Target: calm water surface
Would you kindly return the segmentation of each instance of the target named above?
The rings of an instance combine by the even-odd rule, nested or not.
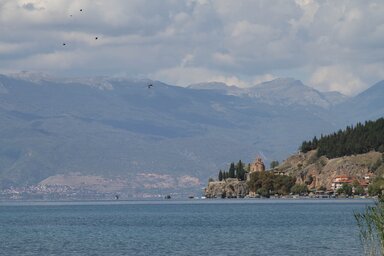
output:
[[[362,255],[362,250],[353,213],[362,211],[373,202],[368,200],[194,200],[192,201],[125,201],[103,202],[60,202],[0,203],[0,255],[179,255],[300,255],[322,256],[327,255]]]

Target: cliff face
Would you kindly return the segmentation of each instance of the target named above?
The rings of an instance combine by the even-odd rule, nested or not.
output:
[[[298,153],[290,157],[286,160],[278,167],[279,171],[285,172],[285,173],[296,177],[298,184],[306,183],[310,189],[324,187],[328,189],[331,189],[332,180],[337,176],[344,175],[362,179],[369,174],[378,175],[384,167],[383,158],[383,154],[378,152],[370,152],[365,154],[341,157],[339,158],[329,159],[324,156],[320,157],[316,157],[316,151],[314,150],[303,154],[305,153]]]
[[[245,181],[240,181],[236,179],[229,178],[224,181],[219,181],[209,182],[207,187],[205,190],[205,196],[208,198],[241,198],[249,194],[249,189]]]

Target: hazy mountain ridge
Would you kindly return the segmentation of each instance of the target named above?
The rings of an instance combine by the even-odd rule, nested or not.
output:
[[[333,108],[321,107],[315,100],[299,101],[307,94],[291,95],[296,100],[289,104],[280,97],[280,90],[268,92],[266,83],[263,87],[264,99],[249,96],[249,92],[256,88],[248,88],[245,94],[235,95],[233,91],[243,92],[243,89],[231,87],[232,93],[226,93],[224,85],[219,85],[210,90],[190,87],[186,88],[168,85],[157,81],[114,78],[64,79],[16,77],[0,75],[0,130],[0,181],[3,186],[27,184],[34,184],[51,176],[75,172],[84,175],[100,175],[104,177],[126,177],[143,173],[155,173],[163,175],[190,176],[205,181],[208,177],[216,174],[218,169],[225,168],[227,163],[241,159],[249,163],[257,154],[266,156],[266,162],[276,159],[281,160],[296,150],[300,142],[322,133],[331,132],[348,124],[342,114],[334,113]],[[354,115],[354,119],[365,120],[364,109],[359,109],[359,114]],[[324,94],[309,90],[310,94],[321,100]],[[287,87],[301,86],[299,81]],[[285,86],[280,79],[280,87]],[[345,101],[343,106],[347,106],[349,101]],[[149,83],[154,87],[148,88]],[[294,92],[301,93],[302,89]]]
[[[241,88],[233,86],[229,86],[223,83],[216,83],[218,82],[194,84],[187,87],[189,88],[210,90],[228,95],[248,97],[257,99],[261,102],[273,105],[293,105],[308,106],[306,105],[317,106],[323,108],[328,108],[346,101],[348,97],[338,92],[320,92],[308,86],[304,85],[301,81],[290,78],[279,78],[266,82],[265,82],[246,88]]]
[[[352,124],[358,121],[362,121],[360,117],[365,116],[365,120],[374,120],[384,116],[384,102],[383,98],[384,92],[384,80],[374,84],[374,85],[354,97],[349,99],[341,104],[340,104],[333,109],[336,115],[342,116],[344,112],[344,118],[350,122],[349,124]]]

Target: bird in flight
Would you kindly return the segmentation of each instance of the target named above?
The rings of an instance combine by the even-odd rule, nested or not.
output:
[[[154,86],[152,84],[148,84],[148,88],[150,88]]]
[[[100,38],[97,36],[93,38],[95,39],[93,40],[97,40]],[[62,46],[66,46],[68,44],[64,42],[63,44],[62,42]],[[73,17],[75,15],[71,14],[70,13],[69,17]],[[81,12],[83,12],[83,8],[82,8],[78,10]],[[151,84],[152,85],[148,85],[148,89],[149,88],[153,85]]]

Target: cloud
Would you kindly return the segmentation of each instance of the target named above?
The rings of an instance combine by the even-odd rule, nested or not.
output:
[[[0,54],[7,55],[13,54],[17,52],[21,50],[26,46],[21,43],[17,44],[5,43],[0,41]]]
[[[243,78],[239,77],[234,74],[230,74],[201,68],[191,67],[184,67],[180,66],[176,67],[165,69],[160,70],[150,75],[152,79],[163,81],[172,81],[172,84],[178,85],[183,87],[192,84],[207,82],[220,82],[224,83],[228,85],[233,85],[244,88],[250,87],[263,82],[272,80],[278,77],[271,74],[265,74],[251,77]]]
[[[322,91],[338,91],[346,95],[351,95],[355,93],[360,91],[367,86],[360,78],[350,71],[342,67],[338,66],[329,66],[325,67],[318,67],[312,75],[310,80],[310,84]]]
[[[285,76],[295,77],[322,90],[338,90],[348,94],[353,94],[382,78],[382,62],[384,55],[384,2],[377,0],[366,1],[348,0],[333,1],[299,0],[292,1],[278,0],[274,1],[190,0],[186,1],[114,0],[107,1],[95,0],[2,0],[0,4],[0,46],[0,72],[16,69],[47,72],[63,75],[103,75],[126,74],[130,76],[156,77],[168,83],[187,84],[215,79],[246,86],[261,78]],[[67,47],[63,50],[62,42],[67,42]]]
[[[39,7],[34,4],[36,3],[30,2],[26,2],[28,3],[24,3],[22,4],[22,8],[23,8],[29,11],[35,11],[44,10],[44,8],[43,7]]]

